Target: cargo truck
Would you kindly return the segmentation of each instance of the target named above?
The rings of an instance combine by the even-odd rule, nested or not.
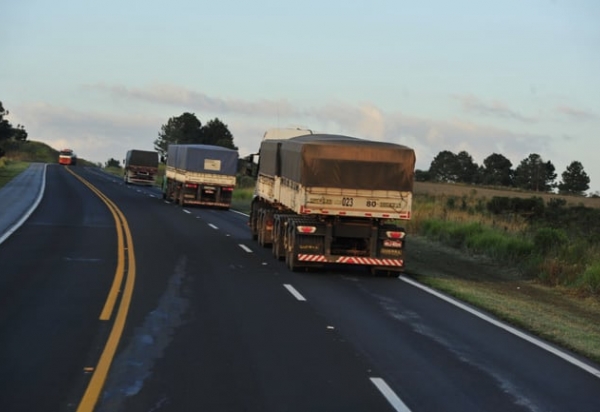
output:
[[[182,205],[201,205],[229,209],[231,204],[233,191],[236,184],[236,177],[238,161],[238,151],[219,146],[195,144],[177,144],[168,146],[167,152],[165,177],[163,181],[163,198]]]
[[[261,246],[270,246],[275,257],[284,260],[291,271],[306,267],[339,264],[368,266],[372,271],[398,272],[403,270],[406,233],[400,223],[411,218],[412,198],[415,158],[414,150],[402,145],[372,141],[340,135],[310,134],[286,139],[263,139],[260,147],[255,190],[249,217],[249,225],[252,236]]]
[[[124,161],[124,183],[129,184],[154,185],[156,182],[156,178],[158,170],[158,153],[154,151],[136,150],[129,150]]]

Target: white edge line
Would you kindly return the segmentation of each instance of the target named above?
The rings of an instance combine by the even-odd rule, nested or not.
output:
[[[216,230],[218,230],[218,227],[216,225],[209,223],[208,226]]]
[[[494,325],[551,353],[599,378],[600,378],[600,370],[597,369],[562,351],[517,329],[497,320],[474,309],[456,300],[404,276],[399,276],[399,279],[437,297]]]
[[[248,253],[252,253],[253,252],[250,248],[243,244],[239,244],[240,248],[241,248]]]
[[[375,377],[371,377],[370,380],[377,388],[391,405],[393,406],[396,411],[401,412],[410,412],[410,410],[387,384],[382,378]]]
[[[235,214],[240,214],[240,215],[248,217],[249,215],[247,214],[236,210],[230,209],[230,212],[237,213]]]
[[[35,210],[38,206],[42,198],[45,191],[46,177],[47,163],[44,166],[44,171],[42,177],[42,182],[41,186],[40,191],[34,203],[16,224],[11,227],[0,239],[0,245],[19,228],[30,216]]]
[[[188,214],[192,214],[191,213],[189,210],[185,209],[183,209],[183,212]]]
[[[306,301],[306,300],[292,285],[288,284],[285,284],[283,285],[297,300],[302,301]]]

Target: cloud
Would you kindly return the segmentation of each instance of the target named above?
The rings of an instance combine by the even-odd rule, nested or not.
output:
[[[211,97],[203,93],[169,85],[159,85],[151,86],[145,89],[127,87],[119,85],[107,85],[103,83],[85,85],[84,89],[108,94],[115,99],[135,100],[159,105],[182,106],[188,107],[192,110],[205,111],[205,110],[219,112],[227,114],[232,113],[249,116],[258,114],[275,116],[279,115],[286,116],[297,114],[291,104],[285,100],[262,100],[254,102],[250,102],[238,99],[231,99]]]
[[[43,142],[58,150],[67,147],[72,149],[81,157],[94,162],[103,162],[110,157],[121,158],[125,152],[133,146],[143,148],[152,149],[153,141],[156,137],[162,120],[154,116],[109,113],[81,110],[44,103],[34,103],[29,105],[22,105],[15,110],[19,115],[19,122],[23,124],[28,132],[28,140],[39,141]]]
[[[242,156],[257,150],[264,131],[274,126],[310,128],[316,132],[335,133],[407,145],[417,151],[417,168],[427,169],[433,157],[443,150],[458,152],[465,149],[480,163],[492,153],[501,153],[515,163],[535,152],[546,157],[552,141],[551,136],[517,132],[458,120],[441,120],[408,115],[399,111],[386,111],[369,102],[356,106],[333,101],[320,106],[300,107],[286,101],[266,100],[250,101],[210,96],[196,91],[164,86],[136,89],[117,86],[95,85],[94,90],[106,92],[113,98],[123,99],[129,109],[126,114],[113,107],[104,111],[79,109],[42,103],[36,103],[18,108],[21,117],[18,122],[25,125],[30,139],[44,141],[56,148],[71,147],[82,157],[94,161],[103,162],[111,157],[119,159],[131,148],[151,149],[160,127],[169,118],[164,115],[164,105],[189,107],[190,111],[198,110],[218,116],[228,125]],[[142,101],[152,104],[135,115],[134,104]]]
[[[496,100],[490,102],[486,102],[471,94],[465,95],[453,95],[452,97],[460,103],[464,111],[480,115],[495,117],[506,119],[511,119],[526,123],[534,123],[538,121],[536,118],[524,115],[510,108],[503,102]]]
[[[593,120],[598,119],[598,115],[594,113],[587,111],[571,107],[565,106],[560,106],[556,108],[557,112],[569,118],[576,120]]]

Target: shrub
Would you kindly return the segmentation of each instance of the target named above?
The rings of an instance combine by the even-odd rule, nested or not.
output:
[[[594,294],[600,294],[600,261],[587,267],[579,279],[578,286],[585,291]]]
[[[568,242],[568,238],[564,230],[544,227],[537,230],[533,237],[534,249],[537,253],[544,255],[551,251],[551,250],[566,246]]]

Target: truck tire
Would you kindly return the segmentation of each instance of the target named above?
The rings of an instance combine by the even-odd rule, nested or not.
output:
[[[296,243],[296,237],[295,239],[296,233],[295,224],[289,224],[287,233],[288,237],[288,245],[286,249],[285,260],[287,266],[290,271],[295,272],[299,269],[298,261],[297,260],[295,247]]]

